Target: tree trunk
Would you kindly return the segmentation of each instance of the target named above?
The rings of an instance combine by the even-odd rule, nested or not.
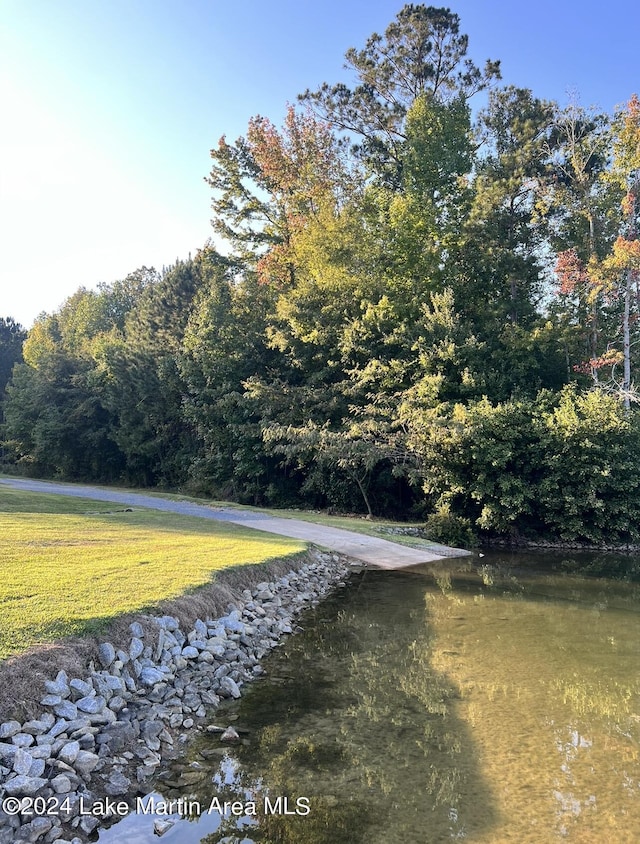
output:
[[[367,508],[368,513],[367,518],[369,519],[373,517],[373,515],[369,500],[365,489],[359,477],[354,473],[354,477],[361,493],[364,501]]]
[[[631,288],[633,281],[633,270],[627,269],[625,278],[624,301],[623,332],[623,350],[624,362],[623,385],[624,405],[626,410],[630,411],[630,392],[631,382],[630,359],[630,306]]]

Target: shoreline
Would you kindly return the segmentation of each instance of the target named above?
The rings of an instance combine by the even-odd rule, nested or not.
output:
[[[538,539],[534,540],[524,539],[496,539],[486,540],[480,542],[480,547],[488,550],[537,551],[575,551],[595,553],[609,553],[636,554],[640,553],[640,544],[603,544],[597,545],[575,541],[567,541],[548,539]]]
[[[204,590],[219,592],[217,602],[200,593],[184,596],[171,603],[179,615],[139,616],[117,635],[120,641],[95,643],[83,673],[59,669],[54,679],[45,679],[38,701],[30,700],[28,719],[0,720],[0,844],[22,840],[34,842],[82,842],[102,824],[114,819],[113,813],[101,817],[81,813],[81,807],[106,799],[106,810],[114,801],[135,804],[163,762],[178,757],[193,730],[204,729],[225,699],[239,699],[245,684],[263,675],[262,659],[288,635],[294,632],[296,616],[345,584],[344,577],[361,563],[340,555],[311,549],[305,554],[274,567],[282,573],[268,576],[269,564],[239,569]],[[236,741],[232,727],[221,734],[221,741]],[[14,668],[29,654],[11,660]],[[219,601],[224,601],[225,614],[220,614]],[[211,612],[202,612],[208,602]]]

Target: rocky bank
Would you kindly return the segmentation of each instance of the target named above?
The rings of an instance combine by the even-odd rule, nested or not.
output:
[[[132,803],[137,795],[147,793],[150,782],[165,762],[178,756],[192,729],[205,727],[223,698],[240,698],[244,684],[263,674],[262,658],[294,629],[296,616],[305,608],[314,605],[334,587],[343,585],[350,566],[346,558],[311,550],[303,567],[244,591],[220,617],[197,619],[190,630],[183,630],[175,616],[145,617],[131,623],[128,648],[118,648],[109,642],[100,644],[96,661],[89,663],[85,677],[69,677],[64,670],[45,683],[38,716],[24,723],[12,719],[0,723],[0,844],[19,842],[82,842],[104,821],[110,820],[109,797]],[[98,804],[108,807],[99,817],[84,812],[82,808]]]

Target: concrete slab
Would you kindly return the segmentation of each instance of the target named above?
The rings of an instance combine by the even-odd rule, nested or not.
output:
[[[435,550],[414,548],[373,536],[294,519],[282,518],[261,519],[257,523],[237,518],[230,521],[258,530],[307,541],[319,546],[362,561],[371,566],[387,569],[397,569],[445,558],[451,556],[466,556],[468,551],[438,546],[446,553],[439,553]]]

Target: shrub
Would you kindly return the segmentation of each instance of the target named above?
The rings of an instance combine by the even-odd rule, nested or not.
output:
[[[445,516],[438,514],[432,528],[439,531],[437,518],[445,525],[452,514],[467,520],[472,527],[495,534],[543,535],[568,541],[631,543],[640,538],[640,413],[627,413],[617,397],[597,390],[582,392],[570,384],[558,394],[540,393],[535,400],[515,400],[493,405],[486,399],[468,405],[442,408],[428,419],[414,441],[424,466],[424,489]]]
[[[477,542],[471,527],[469,520],[455,515],[446,509],[442,509],[429,515],[425,525],[425,533],[429,539],[449,546],[468,549],[475,546]]]
[[[628,542],[638,540],[640,524],[640,426],[637,415],[628,415],[617,397],[598,391],[579,393],[570,387],[563,389],[557,406],[544,417],[540,435],[543,470],[537,497],[541,517],[550,531],[565,540],[586,540],[594,542]]]

